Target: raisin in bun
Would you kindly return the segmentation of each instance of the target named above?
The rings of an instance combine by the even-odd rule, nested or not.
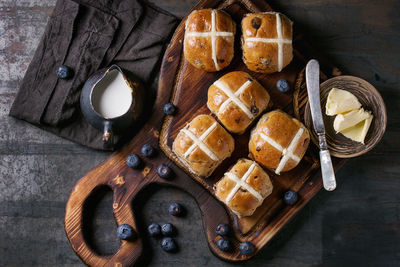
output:
[[[229,65],[234,55],[234,37],[236,30],[236,25],[229,15],[224,11],[212,9],[202,9],[191,12],[186,21],[185,27],[184,48],[184,55],[187,61],[195,67],[210,72],[218,71]]]
[[[275,12],[267,12],[263,13],[247,14],[242,20],[242,38],[243,62],[247,65],[248,69],[256,72],[269,73],[279,72],[290,63],[293,57],[292,38],[292,21],[283,14]]]

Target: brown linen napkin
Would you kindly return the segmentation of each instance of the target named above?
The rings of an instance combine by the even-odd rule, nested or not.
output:
[[[101,139],[102,133],[88,124],[80,111],[79,102],[80,93],[83,85],[89,76],[97,70],[116,63],[125,71],[132,74],[146,85],[151,83],[151,79],[168,38],[178,22],[177,18],[147,2],[135,0],[58,0],[41,41],[29,66],[10,111],[11,116],[27,121],[67,139],[95,149],[104,149]],[[56,70],[61,65],[65,65],[71,68],[74,74],[72,78],[64,80],[57,77]],[[117,141],[122,137],[116,136]]]

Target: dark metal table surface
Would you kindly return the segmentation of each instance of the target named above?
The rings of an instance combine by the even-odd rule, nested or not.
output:
[[[386,102],[389,120],[386,133],[380,144],[368,154],[351,160],[337,173],[338,189],[331,193],[321,191],[273,241],[251,260],[242,264],[248,266],[400,266],[400,28],[400,4],[398,0],[369,1],[357,0],[305,0],[279,1],[273,0],[270,5],[290,16],[303,30],[312,44],[347,74],[362,77],[377,87]],[[57,137],[7,115],[20,83],[37,46],[56,0],[0,0],[0,266],[83,266],[71,248],[65,235],[63,223],[65,204],[72,188],[78,179],[94,166],[107,158],[109,154],[90,150]],[[160,266],[230,266],[212,255],[207,246],[202,230],[201,215],[193,199],[184,193],[170,188],[154,189],[143,207],[138,207],[142,227],[153,221],[159,222],[170,221],[179,228],[178,242],[182,250],[177,254],[167,254],[161,250],[157,240],[150,240],[145,259],[141,265]],[[103,195],[95,211],[92,230],[93,244],[100,253],[110,253],[119,249],[111,209],[111,195]],[[196,0],[158,0],[156,4],[182,18],[195,4]],[[175,219],[168,215],[167,208],[171,201],[181,202],[188,208],[186,219]]]

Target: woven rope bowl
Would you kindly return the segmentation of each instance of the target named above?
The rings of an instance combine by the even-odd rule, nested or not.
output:
[[[377,90],[368,82],[360,78],[352,76],[338,76],[325,81],[320,85],[321,105],[326,133],[326,138],[331,155],[340,158],[350,158],[359,156],[369,151],[377,145],[383,136],[387,125],[387,116],[385,103]],[[328,95],[332,88],[342,89],[348,91],[356,96],[365,110],[371,111],[374,116],[365,140],[365,144],[359,143],[347,138],[340,133],[336,133],[333,127],[333,124],[335,116],[329,116],[325,114],[325,107]],[[304,119],[307,127],[312,130],[310,132],[312,141],[318,146],[318,138],[314,130],[309,103],[306,104]]]

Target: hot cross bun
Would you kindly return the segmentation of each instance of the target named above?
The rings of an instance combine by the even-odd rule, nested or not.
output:
[[[231,132],[240,134],[244,132],[249,125],[267,108],[270,98],[268,92],[253,78],[247,72],[238,71],[234,71],[223,76],[211,85],[208,91],[208,99],[207,106],[218,118],[225,127]]]
[[[230,134],[210,115],[198,115],[182,129],[180,131],[174,141],[172,147],[174,152],[184,165],[193,173],[200,176],[208,177],[223,160],[230,156],[234,149],[234,140]]]
[[[185,26],[184,49],[184,55],[187,61],[197,68],[202,69],[208,72],[212,72],[220,70],[229,65],[234,55],[234,37],[236,30],[236,25],[229,15],[225,12],[221,10],[209,9],[203,9],[201,10],[194,10],[187,18]]]
[[[309,132],[305,126],[298,120],[279,110],[275,110],[267,113],[261,117],[255,128],[252,130],[249,145],[250,157],[254,159],[263,166],[269,169],[274,170],[276,174],[290,170],[297,166],[307,150],[310,140]]]
[[[235,165],[230,170],[224,174],[224,176],[215,186],[215,193],[218,199],[225,203],[233,212],[239,216],[251,216],[254,212],[263,202],[266,197],[272,193],[273,186],[267,173],[254,161],[246,159],[239,159]]]
[[[283,14],[275,12],[264,12],[266,13],[247,14],[242,21],[242,40],[243,60],[249,69],[256,72],[268,73],[279,72],[290,63],[293,57],[292,38],[292,21]]]

